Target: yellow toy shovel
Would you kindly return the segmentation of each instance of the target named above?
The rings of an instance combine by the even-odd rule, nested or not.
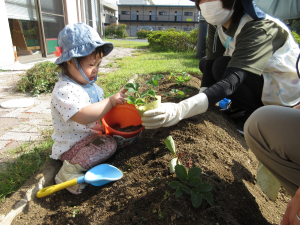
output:
[[[121,178],[122,178],[123,174],[119,169],[111,165],[107,164],[101,164],[99,165],[94,167],[88,171],[87,171],[85,175],[62,183],[44,188],[37,192],[36,196],[39,198],[49,195],[58,191],[77,184],[85,183],[89,183],[93,185],[94,186],[101,186],[108,183],[112,181],[115,181]]]

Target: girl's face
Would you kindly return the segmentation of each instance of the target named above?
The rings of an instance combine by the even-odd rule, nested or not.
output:
[[[88,78],[89,80],[93,81],[96,77],[98,73],[99,67],[102,59],[99,54],[92,54],[87,56],[81,61],[81,63],[80,64],[83,71]],[[72,77],[77,83],[82,84],[88,84],[88,83],[83,77],[77,68],[74,61],[73,60],[69,60],[71,61],[68,61],[68,69]]]

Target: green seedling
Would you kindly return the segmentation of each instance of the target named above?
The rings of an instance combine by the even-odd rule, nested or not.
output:
[[[146,84],[151,86],[152,87],[156,87],[160,84],[158,84],[158,80],[163,78],[165,76],[161,75],[155,75],[150,79],[152,80],[146,81]]]
[[[177,98],[183,98],[187,96],[184,92],[177,89],[173,89],[169,92],[172,94],[174,94],[174,97]]]
[[[132,168],[132,165],[129,163],[128,165],[127,163],[126,170],[128,170]]]
[[[171,194],[167,191],[165,191],[164,198],[165,201],[169,196]]]
[[[160,207],[158,210],[158,216],[159,220],[161,220],[165,217],[163,217],[163,211],[162,213]]]
[[[187,94],[187,93],[192,91],[193,90],[188,87],[183,87],[183,92]]]
[[[173,158],[170,162],[170,173],[175,173],[175,166],[179,164],[180,166],[179,158],[181,155],[186,154],[185,152],[178,155],[176,153],[174,140],[173,140],[172,136],[168,136],[165,141],[164,141],[167,147],[175,157],[176,158]]]
[[[164,93],[165,95],[169,97],[173,97],[179,99],[179,98],[183,98],[187,97],[188,92],[190,92],[193,90],[187,87],[184,87],[182,91],[181,91],[177,89],[171,89],[171,91],[169,93],[165,92]]]
[[[175,81],[178,85],[182,85],[190,80],[190,75],[185,72],[182,72],[182,76],[177,75],[173,73],[171,73],[171,76],[170,74],[169,79],[171,79],[173,75],[175,77]]]
[[[202,203],[202,198],[206,199],[207,202],[212,206],[213,206],[213,197],[211,193],[212,188],[211,184],[207,183],[202,183],[202,181],[200,177],[199,177],[202,173],[201,169],[197,167],[190,168],[187,172],[184,166],[180,165],[176,165],[175,167],[175,171],[176,175],[181,182],[181,183],[177,181],[171,181],[169,184],[172,189],[176,189],[175,195],[176,197],[180,197],[182,196],[184,192],[190,195],[191,195],[191,199],[193,207],[198,208]],[[193,187],[191,190],[189,186]]]
[[[80,209],[76,210],[74,210],[72,214],[72,217],[75,217],[77,213],[78,214],[80,211]]]
[[[125,98],[127,101],[127,103],[132,104],[138,106],[140,106],[148,104],[151,97],[154,97],[155,99],[155,90],[151,89],[144,92],[140,94],[139,91],[139,87],[140,87],[139,83],[129,83],[125,85],[125,89],[127,89],[129,93],[133,93],[133,96],[129,96],[126,98]]]

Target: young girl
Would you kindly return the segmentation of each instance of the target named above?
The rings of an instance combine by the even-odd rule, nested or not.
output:
[[[54,159],[59,159],[63,161],[63,165],[55,178],[56,183],[64,182],[84,175],[83,172],[104,161],[115,153],[117,146],[116,141],[110,136],[103,134],[99,121],[110,109],[118,104],[125,104],[125,89],[104,100],[104,94],[102,89],[94,83],[97,79],[98,69],[102,58],[110,53],[113,48],[113,44],[102,40],[96,31],[88,25],[81,23],[76,24],[68,25],[59,33],[58,40],[59,47],[55,53],[59,57],[55,63],[63,70],[59,75],[59,80],[56,84],[52,93],[51,104],[51,109],[54,132],[52,136],[54,143],[52,149],[52,153],[50,157]],[[85,185],[80,184],[67,188],[72,194],[80,194]]]

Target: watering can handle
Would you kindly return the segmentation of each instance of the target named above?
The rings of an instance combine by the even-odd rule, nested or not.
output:
[[[47,187],[44,188],[37,192],[36,196],[39,198],[41,198],[49,195],[58,191],[74,185],[78,184],[77,179],[77,178],[58,184]]]

